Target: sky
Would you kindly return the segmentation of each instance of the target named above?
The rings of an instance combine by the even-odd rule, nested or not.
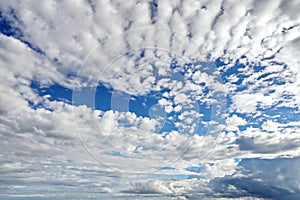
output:
[[[113,0],[58,0],[0,1],[0,199],[165,199],[169,200],[228,199],[300,199],[300,18],[300,2],[296,0],[189,0],[159,1],[133,0],[129,1]]]

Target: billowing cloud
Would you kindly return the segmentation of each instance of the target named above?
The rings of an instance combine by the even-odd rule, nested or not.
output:
[[[0,3],[1,32],[0,37],[0,174],[0,198],[22,197],[75,198],[199,199],[208,198],[252,198],[299,199],[299,174],[297,169],[300,146],[299,126],[300,88],[300,30],[300,3],[296,0],[261,1],[257,0],[235,1],[226,0],[200,1],[67,1],[8,1]]]

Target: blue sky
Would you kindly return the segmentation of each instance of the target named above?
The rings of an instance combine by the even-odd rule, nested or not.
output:
[[[273,199],[300,199],[300,175],[298,171],[300,151],[300,73],[299,69],[300,41],[300,4],[296,1],[200,1],[154,1],[136,1],[82,1],[0,2],[0,90],[2,94],[0,100],[0,199],[201,199],[205,198],[222,199],[268,198]]]

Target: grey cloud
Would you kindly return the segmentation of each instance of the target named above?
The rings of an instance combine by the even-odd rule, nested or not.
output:
[[[214,188],[214,190],[224,197],[232,197],[255,196],[260,198],[283,199],[298,199],[300,196],[299,184],[300,176],[299,172],[298,167],[300,160],[299,158],[290,159],[284,158],[280,158],[272,160],[247,159],[240,162],[239,166],[240,168],[236,171],[234,175],[222,178],[218,178],[214,180],[210,183]],[[230,193],[230,187],[235,189]]]

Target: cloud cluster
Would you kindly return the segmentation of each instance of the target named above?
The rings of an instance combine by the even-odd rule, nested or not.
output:
[[[176,199],[223,198],[276,198],[299,199],[299,174],[298,170],[300,149],[300,90],[300,48],[300,4],[295,0],[261,1],[257,0],[235,1],[228,0],[198,1],[79,1],[4,1],[0,3],[1,19],[0,50],[0,157],[0,197],[51,195],[68,198],[76,190],[80,195],[92,192],[90,198],[103,197]],[[135,96],[148,96],[151,92],[162,93],[156,98],[157,106],[163,114],[159,117],[138,116],[127,108],[123,110],[97,110],[89,103],[79,104],[76,100],[87,102],[92,101],[85,91],[94,91],[99,83],[116,90],[112,97],[112,108],[118,107],[113,101],[117,99],[119,93],[129,97],[126,103]],[[58,85],[73,90],[73,104],[58,98],[54,100],[48,95],[42,95],[33,86],[34,82],[42,88]],[[168,121],[174,122],[172,130],[161,130],[162,124]],[[60,191],[56,185],[64,186],[65,191]]]

